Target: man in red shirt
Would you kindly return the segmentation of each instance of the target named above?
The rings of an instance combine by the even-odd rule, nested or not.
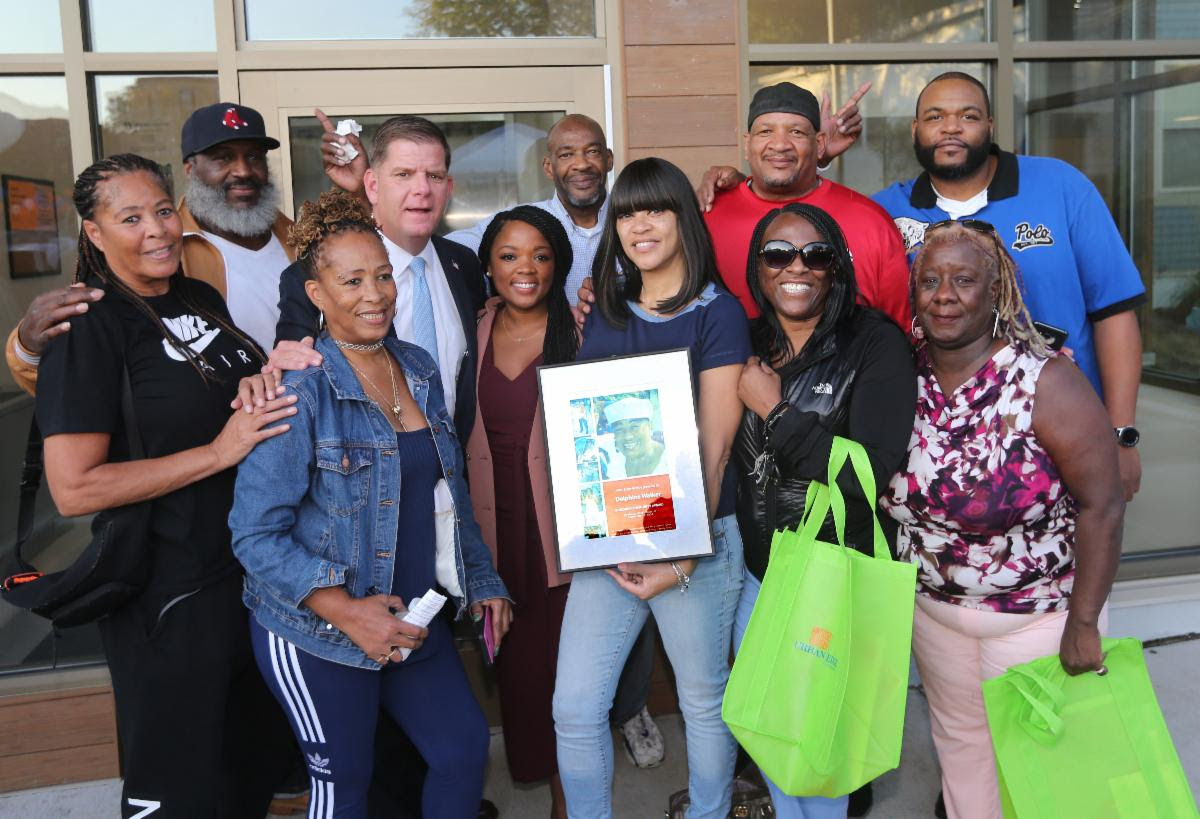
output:
[[[818,176],[817,167],[824,150],[820,105],[813,94],[787,81],[758,90],[750,105],[744,145],[751,176],[728,191],[718,192],[705,218],[711,235],[719,272],[727,288],[738,297],[751,319],[759,314],[746,285],[748,247],[756,223],[770,210],[792,202],[804,202],[827,211],[841,227],[853,258],[860,301],[885,312],[903,328],[909,328],[908,268],[904,243],[888,213],[874,201],[849,188]]]

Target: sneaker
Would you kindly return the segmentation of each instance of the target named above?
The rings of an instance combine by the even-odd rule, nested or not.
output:
[[[634,766],[645,769],[655,767],[662,763],[664,755],[664,743],[662,734],[644,706],[638,713],[620,726],[620,730],[626,755]]]

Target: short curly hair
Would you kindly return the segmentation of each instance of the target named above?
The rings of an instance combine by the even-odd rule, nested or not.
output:
[[[295,250],[297,261],[301,263],[307,279],[316,278],[321,248],[325,240],[331,236],[351,232],[360,232],[379,237],[372,215],[366,203],[339,188],[320,193],[316,202],[306,201],[301,205],[297,218],[288,233],[288,244]]]

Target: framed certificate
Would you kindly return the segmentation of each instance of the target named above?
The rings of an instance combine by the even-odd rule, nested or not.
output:
[[[538,374],[543,408],[559,567],[562,572],[608,567],[623,562],[649,562],[712,555],[713,547],[688,349],[652,353],[538,368]]]
[[[6,204],[5,215],[10,275],[13,279],[38,276],[57,275],[61,272],[56,200],[53,181],[34,179],[4,174],[0,179],[3,200]]]

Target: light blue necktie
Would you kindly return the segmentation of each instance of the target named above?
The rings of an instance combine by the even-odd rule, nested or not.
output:
[[[436,369],[440,370],[436,329],[431,296],[426,276],[426,261],[419,257],[414,257],[410,263],[410,268],[414,275],[412,310],[412,317],[414,340],[416,344],[426,350],[432,358]]]

